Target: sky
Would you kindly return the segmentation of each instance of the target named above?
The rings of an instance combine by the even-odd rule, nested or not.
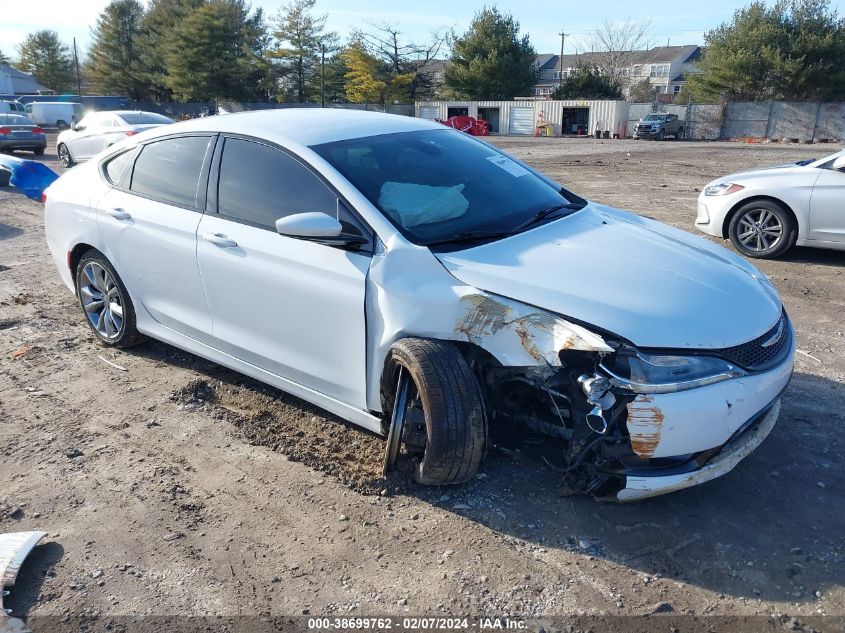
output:
[[[704,44],[703,33],[730,19],[734,11],[751,0],[677,0],[671,3],[635,2],[620,0],[594,0],[588,4],[572,1],[530,3],[526,0],[498,0],[495,4],[500,10],[511,12],[520,23],[523,32],[528,32],[538,53],[558,53],[560,48],[560,31],[567,33],[565,53],[582,52],[588,45],[589,34],[605,18],[617,20],[651,21],[650,45]],[[410,41],[426,41],[432,31],[446,27],[461,33],[466,30],[475,12],[483,7],[485,0],[474,2],[447,0],[396,0],[378,2],[362,0],[317,0],[316,12],[329,14],[328,27],[342,35],[373,22],[385,22],[398,26]],[[56,30],[68,44],[75,36],[82,58],[91,42],[90,29],[109,0],[0,0],[0,48],[7,56],[16,57],[15,47],[28,33],[45,28]],[[269,17],[275,15],[287,0],[252,0],[253,6],[261,6]],[[845,15],[845,0],[833,0],[832,6]],[[660,8],[668,10],[655,13]]]

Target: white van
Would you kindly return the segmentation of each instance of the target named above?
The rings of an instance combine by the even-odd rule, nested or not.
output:
[[[80,121],[84,114],[84,109],[82,105],[78,103],[66,102],[34,102],[25,104],[26,116],[37,125],[48,127],[55,127],[61,129],[68,129],[74,124]]]
[[[27,116],[24,105],[18,101],[6,100],[0,100],[0,115],[5,114],[14,114],[23,116]]]

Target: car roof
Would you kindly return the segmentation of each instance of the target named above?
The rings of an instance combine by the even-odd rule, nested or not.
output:
[[[293,143],[305,146],[391,133],[431,129],[448,129],[440,124],[425,119],[367,111],[351,110],[335,108],[286,108],[209,116],[181,122],[152,130],[139,136],[138,141],[175,133],[195,131],[237,133],[264,139],[284,145]]]
[[[33,101],[26,105],[71,105],[69,106],[77,105],[82,105],[81,103],[75,102],[64,101],[60,102],[51,102]]]
[[[163,116],[167,116],[160,113],[150,111],[136,110],[98,110],[91,113],[99,113],[116,115],[137,114],[147,114]]]

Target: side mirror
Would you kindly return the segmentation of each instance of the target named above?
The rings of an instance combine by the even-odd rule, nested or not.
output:
[[[334,238],[339,238],[342,232],[342,226],[338,220],[324,213],[318,212],[304,212],[279,218],[275,223],[276,229],[281,235],[302,239],[319,240],[330,240]]]
[[[77,131],[83,131],[86,127],[87,126],[77,124],[73,124],[72,126],[72,130]]]
[[[835,160],[832,164],[832,169],[840,171],[845,171],[845,155],[842,155]]]

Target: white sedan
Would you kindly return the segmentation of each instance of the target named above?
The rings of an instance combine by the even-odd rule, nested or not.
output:
[[[125,349],[148,335],[290,392],[386,438],[385,471],[399,459],[411,460],[417,482],[454,485],[471,479],[481,464],[489,436],[515,442],[559,465],[569,487],[605,499],[632,500],[678,490],[725,474],[762,442],[777,421],[780,396],[792,374],[795,337],[779,297],[768,279],[743,259],[711,242],[645,218],[587,201],[494,147],[439,124],[414,118],[353,111],[299,109],[246,113],[197,119],[133,136],[82,167],[66,172],[46,192],[46,237],[61,279],[78,297],[81,313],[101,344]]]
[[[845,150],[822,159],[729,175],[711,182],[702,191],[699,197],[696,227],[707,234],[730,239],[737,250],[747,256],[757,258],[773,258],[782,255],[794,245],[845,250]]]
[[[109,111],[105,112],[93,112],[88,114],[70,129],[61,132],[57,139],[57,155],[62,165],[67,168],[77,163],[87,160],[101,151],[125,138],[149,129],[174,123],[172,119],[156,113],[141,111]]]

